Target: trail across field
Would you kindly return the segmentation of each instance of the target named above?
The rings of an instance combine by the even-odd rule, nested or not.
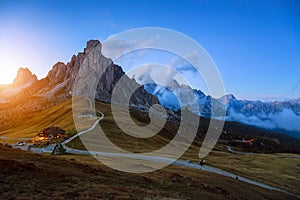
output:
[[[72,137],[62,143],[67,152],[69,153],[85,155],[103,156],[108,157],[117,157],[130,158],[150,161],[155,162],[165,162],[169,163],[171,159],[166,157],[154,156],[149,156],[138,154],[130,153],[132,154],[117,153],[101,152],[97,152],[82,150],[80,150],[72,148],[66,146],[66,144],[83,134],[94,129],[99,122],[104,118],[104,114],[97,110],[97,111],[101,116],[99,119],[94,122],[92,126],[88,129],[78,133]],[[194,163],[189,163],[185,161],[181,160],[177,160],[171,164],[178,166],[182,166],[190,168],[202,170],[217,174],[232,178],[244,182],[261,187],[267,189],[271,190],[278,191],[292,195],[300,199],[300,195],[295,194],[291,193],[279,188],[273,187],[269,185],[262,183],[243,177],[237,175],[217,168],[207,165],[201,165]],[[91,106],[91,101],[90,104]]]
[[[84,155],[104,156],[107,157],[119,157],[137,159],[150,161],[155,162],[170,163],[170,158],[159,156],[150,156],[132,153],[127,154],[123,153],[96,152],[76,149],[66,146],[66,144],[72,141],[76,138],[88,132],[93,130],[100,121],[104,118],[104,114],[98,110],[97,112],[100,116],[92,125],[91,127],[83,131],[79,132],[75,135],[61,143],[68,153]],[[174,164],[172,165],[187,167],[189,168],[202,170],[232,178],[237,180],[261,187],[267,189],[271,190],[278,191],[292,195],[300,199],[300,195],[295,194],[291,193],[279,188],[273,187],[269,185],[262,183],[243,177],[237,175],[205,164],[206,165],[200,165],[196,163],[192,163],[182,160],[177,160],[171,164]],[[54,150],[55,144],[51,144],[44,148],[31,148],[31,151],[37,153],[50,152]],[[238,152],[231,149],[231,147],[227,146],[227,150],[232,153],[245,154],[253,154],[255,153]],[[88,99],[91,107],[92,107],[92,102]],[[19,138],[15,138],[16,140]]]

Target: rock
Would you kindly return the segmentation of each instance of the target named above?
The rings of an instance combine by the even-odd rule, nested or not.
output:
[[[87,69],[87,73],[92,75],[96,78],[96,74],[100,72],[103,73],[101,77],[94,82],[86,83],[91,81],[82,81],[82,84],[79,84],[81,88],[75,88],[81,91],[87,91],[95,94],[96,99],[103,101],[110,102],[113,89],[121,77],[125,76],[128,81],[127,87],[138,85],[140,88],[133,94],[131,101],[131,106],[144,107],[148,107],[151,105],[159,103],[158,99],[154,96],[150,94],[141,86],[136,83],[134,79],[129,79],[120,66],[118,66],[112,63],[111,59],[104,57],[101,52],[102,44],[97,40],[91,40],[87,42],[84,51],[72,56],[71,60],[66,64],[62,62],[57,62],[48,73],[46,77],[40,80],[26,68],[20,68],[13,84],[6,87],[15,87],[29,83],[32,84],[27,87],[21,87],[16,93],[7,98],[0,98],[17,105],[16,110],[31,111],[43,110],[59,103],[71,97],[76,79],[81,66],[87,59],[87,55],[89,59],[92,58],[92,62],[96,63],[98,71],[95,71],[91,68]],[[32,97],[39,97],[29,101],[25,100]],[[90,89],[95,86],[95,91]],[[106,65],[108,68],[104,71]],[[92,67],[94,67],[89,65],[86,67]]]
[[[101,45],[102,47],[102,44],[97,40],[89,40],[87,43],[86,48],[84,48],[84,52],[85,54],[89,54],[96,46]]]
[[[32,72],[27,68],[21,68],[23,67],[19,68],[18,73],[17,71],[17,75],[13,82],[12,87],[15,87],[22,86],[28,83],[32,83],[36,81],[37,81],[37,79],[36,75],[32,74]]]
[[[203,183],[201,183],[201,187],[203,188],[207,188],[209,186],[207,184]]]

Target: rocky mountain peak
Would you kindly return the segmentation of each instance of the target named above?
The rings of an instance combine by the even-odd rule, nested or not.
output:
[[[87,54],[91,52],[96,46],[101,45],[101,43],[97,40],[89,40],[86,45],[86,48],[84,48],[84,53]]]
[[[180,85],[176,80],[172,79],[167,85],[167,87],[172,88],[176,88],[180,87]]]
[[[222,97],[217,99],[217,101],[223,104],[227,105],[231,103],[232,102],[236,101],[237,100],[235,96],[232,94],[228,94]]]
[[[227,96],[226,94],[226,99],[231,100],[236,100],[236,97],[232,94],[228,94]]]
[[[66,65],[62,62],[57,62],[48,73],[47,77],[50,78],[48,79],[54,82],[62,81],[63,80],[65,75]]]
[[[31,72],[28,68],[22,68],[22,67],[18,70],[16,78],[14,80],[12,85],[15,87],[20,86],[21,86],[30,82],[32,83],[38,80],[36,75]]]

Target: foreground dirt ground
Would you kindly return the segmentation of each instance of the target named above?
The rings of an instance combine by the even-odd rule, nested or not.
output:
[[[292,196],[278,192],[267,190],[231,179],[202,171],[172,166],[152,173],[142,174],[132,174],[116,171],[103,165],[89,156],[67,155],[60,156],[42,155],[33,154],[29,152],[25,152],[0,145],[0,199],[297,199]]]

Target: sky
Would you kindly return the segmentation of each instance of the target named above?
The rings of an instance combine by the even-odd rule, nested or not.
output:
[[[73,54],[83,50],[87,41],[91,39],[98,39],[102,41],[113,35],[133,28],[150,27],[161,27],[176,30],[194,39],[205,49],[214,61],[222,76],[227,93],[233,93],[237,98],[244,99],[269,100],[280,100],[300,97],[300,1],[277,0],[251,1],[230,0],[226,1],[219,0],[205,1],[176,1],[170,0],[160,1],[156,0],[146,1],[83,1],[59,0],[29,1],[12,1],[0,0],[0,84],[12,82],[19,67],[27,67],[40,78],[44,77],[54,64],[59,61],[68,62]]]

